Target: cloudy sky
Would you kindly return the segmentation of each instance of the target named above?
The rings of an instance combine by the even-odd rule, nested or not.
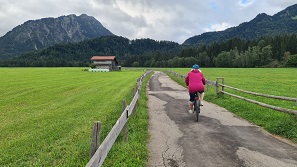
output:
[[[15,27],[22,24],[28,20],[34,20],[49,17],[58,17],[64,15],[74,14],[78,15],[85,14],[95,17],[99,21],[114,34],[132,39],[147,38],[158,40],[167,40],[182,43],[190,37],[210,31],[219,31],[227,28],[236,26],[243,22],[247,22],[254,18],[258,13],[265,13],[269,15],[273,15],[289,6],[297,3],[296,0],[0,0],[0,37],[4,35]]]

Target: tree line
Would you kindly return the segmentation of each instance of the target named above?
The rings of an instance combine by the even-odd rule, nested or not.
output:
[[[167,41],[158,41],[150,39],[142,39],[130,40],[126,38],[117,36],[106,36],[77,43],[69,43],[59,44],[40,50],[34,52],[26,53],[17,57],[7,60],[0,61],[0,66],[5,67],[77,67],[88,66],[92,63],[89,59],[93,56],[108,55],[112,55],[116,57],[120,65],[128,67],[191,67],[195,62],[203,67],[238,67],[242,68],[265,67],[297,67],[297,34],[283,35],[262,37],[256,40],[243,40],[239,38],[234,38],[221,43],[215,42],[208,45],[188,45]]]
[[[204,67],[238,67],[243,68],[266,67],[297,67],[297,37],[295,33],[291,35],[284,35],[272,37],[262,37],[256,40],[245,41],[238,38],[234,38],[222,43],[217,43],[215,42],[209,45],[196,46],[188,45],[181,46],[179,51],[173,55],[171,54],[158,52],[145,55],[132,55],[128,56],[125,62],[125,66],[144,67],[190,67],[194,62]]]

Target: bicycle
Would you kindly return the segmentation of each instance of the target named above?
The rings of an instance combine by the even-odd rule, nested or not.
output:
[[[198,93],[195,93],[195,96],[194,105],[193,105],[196,118],[197,123],[198,121],[199,116],[200,112],[200,107],[201,103]]]

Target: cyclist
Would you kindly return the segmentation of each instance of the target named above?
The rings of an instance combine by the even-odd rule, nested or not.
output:
[[[195,64],[194,64],[191,71],[187,74],[185,81],[186,85],[188,86],[189,96],[190,94],[189,107],[189,111],[187,111],[191,114],[193,114],[193,106],[195,98],[195,93],[200,93],[200,98],[201,104],[199,105],[203,106],[203,103],[202,103],[204,96],[204,85],[206,84],[206,80],[205,80],[204,76],[199,68],[199,65]]]

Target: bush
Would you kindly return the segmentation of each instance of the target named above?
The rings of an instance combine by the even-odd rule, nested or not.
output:
[[[289,67],[297,67],[297,55],[291,55],[288,59],[286,63],[286,66]]]
[[[97,67],[96,66],[94,63],[92,63],[88,66],[93,69]]]

